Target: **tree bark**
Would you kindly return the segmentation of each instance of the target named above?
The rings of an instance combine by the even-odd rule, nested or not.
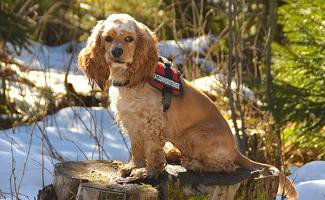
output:
[[[271,112],[274,106],[273,103],[272,92],[273,94],[273,78],[271,72],[271,62],[272,54],[271,45],[274,39],[275,34],[276,30],[277,20],[277,0],[267,1],[269,10],[268,25],[268,32],[266,41],[265,46],[265,75],[266,79],[265,90],[265,96],[269,112],[270,110]],[[277,141],[276,141],[279,147],[277,148],[276,149],[276,155],[275,166],[280,169],[283,165],[282,160],[282,145],[281,134],[279,126],[276,124],[272,124],[272,129],[275,133]]]
[[[235,3],[233,0],[229,0],[228,17],[228,49],[229,47],[228,56],[228,60],[227,81],[227,96],[229,100],[229,108],[231,112],[231,118],[233,122],[237,141],[239,148],[240,151],[244,154],[245,154],[245,147],[244,142],[241,138],[237,122],[237,118],[235,108],[235,103],[233,94],[231,86],[233,78],[233,67],[235,63],[234,62],[234,53],[235,47],[234,43],[235,35],[235,18],[234,20],[235,14],[234,16]]]
[[[265,91],[266,101],[270,109],[272,106],[272,100],[271,96],[272,90],[272,84],[271,65],[271,45],[273,41],[275,33],[277,17],[277,0],[271,0],[273,1],[269,1],[269,11],[268,26],[268,30],[267,39],[265,45],[265,66],[266,84]]]

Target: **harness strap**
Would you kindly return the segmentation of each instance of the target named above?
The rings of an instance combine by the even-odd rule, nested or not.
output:
[[[168,110],[170,106],[171,100],[171,96],[173,96],[169,93],[165,92],[164,91],[162,95],[163,99],[162,97],[163,110],[164,112]]]
[[[162,100],[163,106],[163,110],[164,112],[167,111],[170,106],[171,100],[171,95],[173,91],[173,88],[168,85],[165,85],[164,89],[162,91],[163,95],[162,93],[163,98]],[[165,77],[168,79],[173,80],[171,68],[171,63],[169,61],[165,61],[164,59],[165,69]]]

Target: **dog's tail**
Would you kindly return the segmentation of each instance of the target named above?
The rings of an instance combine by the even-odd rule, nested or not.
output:
[[[241,167],[248,169],[268,169],[273,171],[277,171],[279,175],[279,183],[278,194],[282,195],[286,195],[289,200],[296,200],[298,196],[298,194],[292,182],[286,177],[284,173],[279,170],[275,167],[271,165],[261,163],[253,161],[242,155],[239,151],[235,160],[235,164],[239,165]]]

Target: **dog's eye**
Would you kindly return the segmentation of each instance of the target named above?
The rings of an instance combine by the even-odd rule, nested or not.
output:
[[[110,42],[114,41],[112,40],[114,39],[110,36],[106,36],[105,39],[105,41]]]
[[[125,41],[128,42],[132,42],[133,41],[133,37],[129,36],[127,36],[126,38],[125,36]]]

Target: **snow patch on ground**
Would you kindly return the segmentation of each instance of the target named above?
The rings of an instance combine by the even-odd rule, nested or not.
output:
[[[294,181],[297,190],[299,194],[299,200],[324,200],[325,198],[325,161],[315,161],[308,163],[294,171],[294,172],[289,178]]]
[[[0,131],[0,156],[2,161],[0,171],[0,193],[11,193],[10,186],[18,188],[23,172],[24,174],[19,193],[26,195],[31,199],[35,197],[39,189],[43,187],[42,180],[43,176],[45,185],[50,184],[52,180],[53,165],[59,161],[52,156],[62,157],[65,160],[109,159],[125,161],[129,160],[129,151],[130,143],[127,135],[122,135],[115,122],[110,111],[104,108],[69,107],[61,110],[56,114],[48,116],[40,122],[3,131]],[[16,184],[13,179],[13,168],[15,168]],[[44,173],[42,176],[42,164],[44,167]],[[28,199],[27,197],[21,196],[22,199]],[[24,171],[24,163],[26,163],[26,167]],[[6,198],[11,198],[7,194]]]
[[[33,85],[24,84],[20,82],[9,82],[7,87],[8,89],[8,94],[11,100],[15,102],[23,112],[29,115],[33,115],[38,112],[39,112],[39,108],[44,106],[48,102],[49,94],[53,98],[66,93],[66,89],[64,85],[65,74],[61,72],[57,72],[54,70],[46,70],[42,71],[38,70],[25,71],[21,71],[18,66],[13,64],[8,66],[20,76],[20,77],[30,81]],[[87,94],[93,89],[89,86],[87,78],[84,75],[70,74],[67,77],[67,81],[72,84],[74,89],[79,93]]]
[[[162,55],[166,57],[180,56],[184,54],[186,52],[195,52],[199,53],[204,54],[208,47],[210,47],[213,43],[217,41],[219,39],[214,35],[207,35],[203,36],[178,40],[177,41],[173,40],[161,41],[159,45],[160,53]]]
[[[324,200],[325,198],[325,180],[314,180],[312,181],[308,181],[297,184],[296,183],[296,188],[299,194],[299,196],[298,200]]]
[[[52,47],[50,46],[44,45],[34,41],[30,41],[30,45],[29,45],[28,49],[23,49],[18,53],[15,52],[11,44],[8,45],[8,49],[12,52],[14,52],[14,57],[18,63],[24,64],[24,65],[36,70],[48,70],[58,72],[65,72],[70,64],[71,65],[70,69],[70,73],[81,73],[77,71],[76,59],[78,54],[81,49],[85,46],[85,42],[79,43],[74,42],[70,42],[57,46]]]
[[[325,161],[315,161],[308,163],[301,167],[295,170],[294,169],[294,173],[290,176],[291,179],[295,181],[295,183],[299,183],[314,180],[325,180]]]
[[[34,82],[36,86],[41,87],[50,87],[54,93],[66,93],[66,90],[64,86],[64,74],[55,72],[51,72],[45,73],[41,71],[31,71],[25,74],[28,78],[30,80]],[[79,75],[71,74],[67,76],[67,81],[73,85],[75,90],[78,92],[82,92],[84,93],[89,91],[92,89],[88,82],[87,78],[83,75]]]
[[[225,76],[222,74],[213,74],[215,75],[206,76],[192,81],[193,84],[198,88],[204,91],[210,92],[212,94],[219,96],[221,95],[224,96],[227,85],[227,81]],[[256,101],[256,98],[252,90],[245,86],[243,86],[243,93],[246,98],[254,102]],[[232,81],[231,85],[231,89],[236,92],[236,82]]]
[[[189,59],[200,67],[203,72],[208,73],[212,72],[215,68],[215,63],[210,60],[203,58],[197,57],[200,55],[205,55],[207,50],[214,45],[217,40],[218,42],[218,37],[214,35],[205,35],[203,36],[190,38],[178,40],[173,40],[161,41],[159,44],[159,53],[163,56],[169,58],[175,58],[174,63],[178,65],[184,64]]]
[[[325,198],[325,161],[312,161],[299,168],[300,167],[293,167],[295,168],[293,174],[288,177],[294,182],[294,183],[299,195],[298,200],[324,200]],[[281,200],[281,196],[277,196],[277,200]]]

